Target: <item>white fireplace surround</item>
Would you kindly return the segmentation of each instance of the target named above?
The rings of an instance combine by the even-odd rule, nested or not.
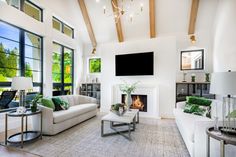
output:
[[[158,102],[159,95],[158,88],[157,86],[149,85],[138,85],[134,92],[131,94],[143,95],[147,95],[147,112],[140,112],[140,117],[146,117],[155,118],[159,119],[160,118],[159,113],[159,100]],[[122,94],[126,94],[122,92],[121,93],[119,86],[121,85],[117,84],[119,85],[114,85],[113,90],[113,102],[111,103],[116,103],[121,102],[121,98]]]

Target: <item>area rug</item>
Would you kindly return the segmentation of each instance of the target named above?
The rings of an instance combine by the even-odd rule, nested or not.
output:
[[[53,136],[43,136],[43,139],[30,144],[25,145],[23,149],[26,151],[46,157],[189,157],[189,154],[181,136],[178,130],[174,120],[166,120],[140,119],[140,122],[137,126],[136,131],[131,133],[132,141],[130,141],[123,137],[124,136],[117,135],[105,137],[101,137],[101,121],[100,121],[102,114],[95,117],[71,128],[57,135]],[[105,130],[108,131],[109,129],[109,124],[105,124]]]

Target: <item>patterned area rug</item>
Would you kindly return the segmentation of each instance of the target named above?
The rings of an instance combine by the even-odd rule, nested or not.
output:
[[[129,141],[123,137],[119,135],[110,136],[106,137],[101,137],[101,124],[100,120],[102,115],[98,115],[98,116],[80,124],[73,127],[55,136],[43,136],[43,139],[30,144],[24,146],[24,150],[32,153],[47,157],[189,157],[189,154],[175,123],[174,120],[166,120],[140,119],[140,122],[137,126],[136,131],[131,133],[132,141]],[[105,131],[109,131],[109,125],[110,124],[106,123]]]

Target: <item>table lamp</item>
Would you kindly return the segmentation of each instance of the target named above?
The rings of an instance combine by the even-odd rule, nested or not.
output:
[[[217,72],[212,74],[211,80],[210,93],[223,96],[222,113],[223,127],[222,125],[221,131],[224,132],[229,133],[236,134],[236,98],[232,96],[235,95],[236,95],[236,72],[233,72],[230,71],[226,72]]]
[[[12,79],[12,83],[11,86],[12,90],[18,90],[20,92],[20,96],[19,107],[17,108],[17,112],[20,113],[24,113],[26,111],[25,104],[25,90],[32,89],[33,87],[32,78],[28,77],[15,77]]]

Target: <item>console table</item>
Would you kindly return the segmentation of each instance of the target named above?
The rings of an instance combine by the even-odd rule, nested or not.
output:
[[[8,113],[6,113],[5,118],[5,145],[7,145],[7,143],[18,144],[22,145],[21,146],[22,149],[25,142],[29,142],[34,140],[40,137],[42,140],[42,111],[38,110],[35,112],[31,112],[31,110],[28,110],[24,113],[17,113],[16,111],[12,111]],[[21,132],[14,134],[8,137],[8,117],[14,117],[12,118],[20,117],[21,119]],[[37,115],[40,114],[41,122],[40,131],[28,131],[28,117],[30,116]],[[24,129],[24,117],[25,119],[25,132]]]
[[[227,134],[223,133],[220,131],[221,128],[218,130],[214,130],[214,127],[211,127],[206,130],[207,136],[207,157],[210,157],[210,137],[215,139],[219,141],[220,141],[220,155],[221,157],[225,157],[225,145],[229,144],[234,145],[236,146],[236,136],[234,135]]]

